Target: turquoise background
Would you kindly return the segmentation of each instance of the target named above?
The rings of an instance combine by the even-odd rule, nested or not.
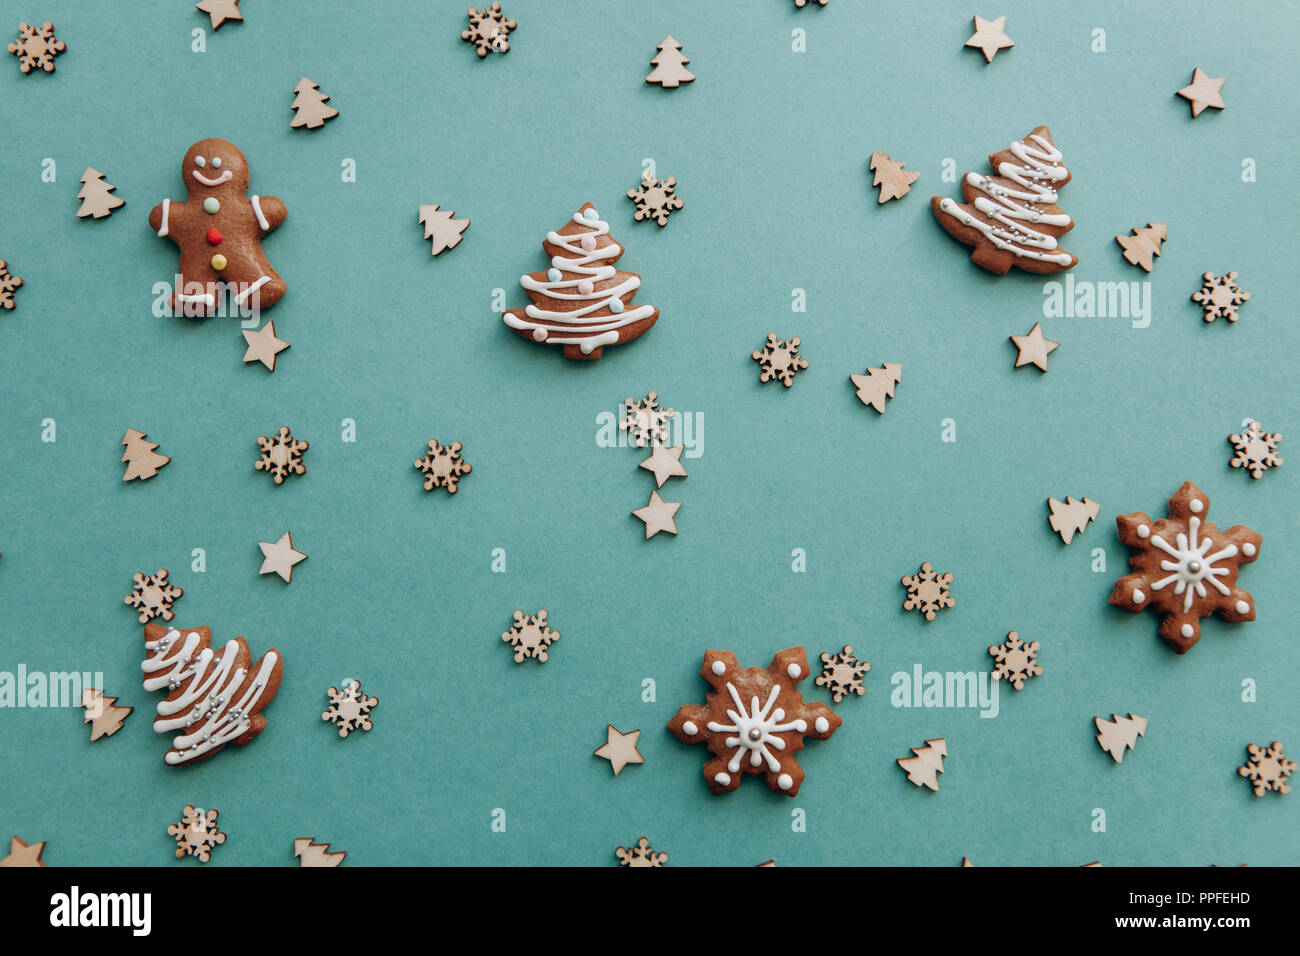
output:
[[[27,283],[0,319],[0,670],[93,670],[134,714],[116,736],[91,744],[79,710],[0,710],[0,835],[46,841],[49,865],[176,865],[166,830],[187,803],[218,808],[228,840],[211,865],[291,865],[294,837],[328,841],[354,864],[606,864],[643,834],[675,864],[1033,864],[1289,864],[1300,851],[1297,796],[1256,798],[1236,773],[1248,743],[1281,739],[1300,754],[1296,464],[1254,480],[1229,466],[1228,436],[1249,416],[1286,435],[1295,431],[1297,159],[1294,4],[1048,4],[1003,0],[1014,47],[988,64],[969,48],[970,5],[850,2],[797,10],[789,0],[728,4],[510,0],[511,52],[480,61],[462,40],[464,2],[244,2],[244,14],[191,53],[191,31],[209,22],[185,3],[45,0],[10,17],[54,21],[68,47],[53,75],[22,76],[9,56],[0,61],[7,132],[0,147],[0,254]],[[283,198],[289,219],[264,245],[290,291],[267,315],[292,346],[273,373],[245,364],[237,321],[154,317],[152,284],[172,276],[178,256],[145,222],[162,197],[184,198],[178,167],[187,146],[206,135],[233,139],[251,160],[253,191]],[[702,748],[683,746],[662,728],[679,705],[703,701],[700,656],[714,646],[756,665],[790,644],[834,651],[849,642],[872,664],[866,695],[837,705],[845,726],[800,754],[809,778],[793,801],[750,779],[725,799],[706,792]],[[986,275],[932,220],[928,197],[959,193],[940,173],[949,156],[959,176],[1040,123],[1049,125],[1074,177],[1062,193],[1077,281],[1151,281],[1154,320],[1043,318],[1043,277]],[[159,696],[141,690],[142,629],[122,602],[134,572],[166,567],[184,590],[175,621],[283,651],[286,676],[260,739],[190,769],[164,767],[167,740],[148,726]],[[1122,614],[1105,603],[1127,555],[1114,536],[1115,515],[1142,509],[1156,517],[1184,479],[1212,497],[1211,520],[1259,529],[1263,553],[1240,579],[1259,601],[1254,624],[1206,623],[1203,641],[1181,658],[1157,640],[1155,616]],[[494,288],[522,305],[518,276],[545,267],[540,241],[585,201],[596,203],[662,318],[645,338],[578,364],[509,334],[491,308]],[[634,517],[654,486],[636,449],[598,445],[598,416],[649,390],[703,422],[703,454],[661,493],[680,502],[679,534],[645,541]],[[893,672],[985,670],[1008,629],[1040,643],[1044,675],[1000,699],[1000,715],[890,707]],[[499,638],[516,608],[542,608],[562,635],[546,665],[516,664]],[[321,718],[327,688],[349,676],[379,698],[374,730],[341,740]],[[473,468],[457,495],[426,494],[411,464],[430,438],[462,442]],[[903,609],[900,579],[927,560],[954,574],[955,606],[930,623]],[[283,425],[311,443],[307,474],[278,487],[253,467],[257,439]],[[626,197],[650,156],[686,202],[666,228],[636,222]],[[1204,272],[1233,270],[1252,295],[1237,324],[1205,324],[1190,297]],[[770,332],[801,336],[810,365],[791,389],[761,384],[750,354]],[[1091,718],[1116,711],[1148,716],[1149,733],[1118,766],[1095,745]],[[120,439],[127,426],[145,431],[173,461],[154,480],[123,484]],[[911,787],[894,761],[937,735],[950,749],[938,794]],[[847,376],[887,361],[902,363],[902,383],[883,416],[859,404]],[[1046,497],[1097,499],[1099,520],[1066,548],[1047,526]],[[888,151],[922,176],[906,198],[878,207],[866,159]],[[666,33],[680,40],[698,81],[670,92],[642,82]],[[127,202],[104,222],[76,219],[78,177],[93,164]],[[473,220],[462,244],[434,259],[416,218],[426,202]],[[1170,236],[1151,276],[1124,262],[1114,235],[1164,220]],[[290,130],[292,88],[306,74],[342,113],[318,131]],[[308,558],[289,585],[259,574],[258,544],[289,531]],[[619,775],[593,756],[607,725],[642,730],[644,762]],[[1014,367],[1010,342],[1038,321],[1060,343],[1047,374]],[[1193,118],[1177,91],[1197,66],[1223,77],[1226,108]],[[57,420],[57,443],[41,443],[42,419]],[[1242,158],[1257,161],[1258,183],[1242,183]],[[491,573],[492,549],[506,549],[507,573]],[[806,549],[807,573],[791,573],[792,549]],[[793,288],[806,290],[807,314],[791,313]],[[41,182],[43,158],[57,160],[57,183]],[[1095,27],[1106,29],[1107,53],[1089,51]],[[207,572],[191,571],[191,549],[206,549]],[[356,160],[357,182],[340,182],[343,158]],[[342,419],[357,421],[357,442],[340,441]],[[491,832],[492,809],[506,809],[507,832]],[[791,52],[792,29],[806,30],[807,52]],[[1258,702],[1241,702],[1244,679],[1258,682]]]

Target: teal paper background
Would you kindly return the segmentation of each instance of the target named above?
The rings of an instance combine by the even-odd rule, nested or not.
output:
[[[991,865],[1292,864],[1300,853],[1297,795],[1256,798],[1235,772],[1247,743],[1281,739],[1300,755],[1296,463],[1254,481],[1226,463],[1244,417],[1289,435],[1297,431],[1295,5],[1190,2],[1157,10],[1122,4],[1001,3],[1015,45],[989,64],[969,48],[970,5],[836,1],[798,11],[789,0],[733,3],[509,0],[511,52],[480,61],[462,40],[464,2],[243,2],[246,20],[207,34],[207,53],[191,53],[190,32],[208,23],[186,3],[43,0],[5,21],[52,19],[68,47],[53,75],[26,76],[0,58],[7,131],[0,149],[0,254],[27,283],[0,319],[0,670],[94,670],[134,713],[117,736],[91,744],[79,710],[0,710],[0,835],[46,841],[49,865],[175,865],[167,829],[187,803],[218,808],[228,840],[211,865],[291,865],[295,836],[329,842],[354,864],[606,864],[643,834],[675,864]],[[173,274],[177,252],[145,223],[162,197],[184,198],[178,167],[187,146],[206,135],[233,139],[251,160],[254,192],[281,196],[290,214],[265,247],[290,289],[268,316],[292,345],[273,374],[248,364],[235,319],[154,318],[152,284]],[[700,775],[705,749],[681,745],[662,728],[679,705],[703,701],[702,651],[721,647],[756,665],[790,644],[834,651],[847,642],[872,664],[865,696],[840,703],[843,729],[800,754],[809,778],[793,801],[750,779],[728,798],[711,798]],[[932,220],[928,197],[959,194],[939,173],[950,156],[959,176],[1040,123],[1049,125],[1075,179],[1062,191],[1077,281],[1151,281],[1154,320],[1043,318],[1043,277],[986,275]],[[167,742],[148,726],[159,696],[140,688],[141,629],[122,601],[135,571],[166,567],[184,591],[176,621],[283,651],[286,676],[260,739],[188,770],[163,766]],[[1181,658],[1156,639],[1156,620],[1107,607],[1112,581],[1127,570],[1113,518],[1136,509],[1157,516],[1184,479],[1212,497],[1211,520],[1260,530],[1263,553],[1240,579],[1259,601],[1254,624],[1206,623],[1203,641]],[[644,339],[580,365],[511,335],[490,308],[495,287],[521,305],[518,276],[544,267],[541,239],[589,199],[608,221],[660,322]],[[703,452],[662,494],[680,502],[679,534],[646,541],[632,516],[654,486],[636,449],[599,447],[597,416],[649,390],[703,420]],[[1042,643],[1044,675],[1000,699],[1001,715],[890,707],[893,672],[985,670],[1008,629]],[[516,665],[499,638],[515,608],[542,608],[562,635],[547,665]],[[341,740],[320,718],[327,688],[348,676],[379,697],[374,730]],[[473,469],[456,496],[425,493],[411,464],[430,438],[463,442]],[[307,475],[278,487],[253,468],[257,439],[284,424],[311,443]],[[901,578],[926,560],[954,574],[955,607],[929,623],[902,608]],[[760,384],[750,355],[770,331],[802,337],[811,366],[790,389]],[[1252,295],[1237,324],[1205,323],[1189,298],[1204,272],[1233,270]],[[634,221],[629,190],[650,156],[686,202],[665,229]],[[1149,733],[1119,766],[1097,748],[1091,719],[1114,711],[1147,715]],[[174,459],[154,480],[123,484],[119,440],[130,425]],[[938,735],[950,750],[938,794],[909,786],[894,760]],[[1162,219],[1171,235],[1150,277],[1124,262],[1113,235]],[[1047,526],[1047,496],[1097,499],[1099,520],[1066,548]],[[461,245],[433,260],[416,217],[425,202],[473,219]],[[887,151],[922,175],[907,198],[878,207],[866,158]],[[883,416],[858,403],[847,375],[899,361],[903,381]],[[104,222],[76,220],[78,177],[93,165],[127,202]],[[697,82],[669,92],[642,82],[666,33],[682,43]],[[306,74],[342,113],[319,131],[290,130],[292,90]],[[288,531],[309,556],[289,584],[259,574],[258,543]],[[596,758],[607,724],[640,730],[645,763],[615,776]],[[1195,118],[1175,93],[1196,66],[1223,77],[1226,108]],[[1014,368],[1010,342],[1038,321],[1060,345],[1047,373]],[[791,314],[791,289],[806,289],[807,314]],[[490,573],[493,548],[506,548],[508,573]],[[57,183],[40,181],[42,158],[57,160]],[[57,420],[57,443],[40,442],[42,419]],[[1241,182],[1242,158],[1257,161],[1258,183]],[[343,158],[356,159],[357,183],[339,181]],[[340,442],[342,419],[356,419],[357,443]],[[191,549],[206,549],[207,573],[191,572]],[[1095,27],[1106,29],[1107,53],[1089,52]],[[956,419],[958,442],[940,442],[943,419]],[[791,573],[793,548],[806,549],[807,573]],[[792,29],[807,31],[807,53],[791,52]],[[491,832],[492,809],[506,809],[507,832]],[[1107,833],[1090,832],[1096,807],[1107,810]],[[1244,679],[1258,682],[1258,702],[1241,702]],[[807,832],[791,832],[793,808],[806,810]]]

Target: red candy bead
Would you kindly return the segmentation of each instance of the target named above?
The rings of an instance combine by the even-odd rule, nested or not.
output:
[[[214,227],[207,230],[205,237],[209,244],[214,246],[219,244],[222,240],[222,235],[218,229]]]

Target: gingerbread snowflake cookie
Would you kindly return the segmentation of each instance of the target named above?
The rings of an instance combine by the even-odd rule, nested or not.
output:
[[[1185,653],[1200,639],[1200,619],[1213,613],[1230,622],[1255,620],[1255,608],[1252,594],[1235,586],[1241,565],[1257,560],[1262,539],[1258,533],[1239,524],[1222,531],[1207,520],[1210,499],[1191,482],[1185,482],[1168,501],[1169,518],[1153,521],[1142,511],[1117,517],[1119,540],[1130,549],[1129,564],[1133,572],[1116,581],[1108,603],[1135,614],[1149,607],[1160,615],[1159,636],[1179,654]]]
[[[810,674],[804,648],[796,647],[777,651],[768,667],[741,668],[732,652],[707,650],[700,674],[713,688],[704,705],[682,706],[666,727],[684,743],[705,743],[712,755],[703,766],[709,790],[717,796],[737,789],[742,773],[763,774],[770,790],[795,797],[805,775],[795,758],[806,736],[827,740],[843,722],[826,704],[806,702],[796,685]]]

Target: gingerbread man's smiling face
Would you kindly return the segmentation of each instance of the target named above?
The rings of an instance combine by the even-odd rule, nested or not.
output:
[[[247,189],[249,182],[249,171],[246,157],[234,144],[219,138],[208,138],[193,144],[187,152],[183,161],[182,176],[190,196],[204,197],[209,195],[233,193],[242,196]]]

